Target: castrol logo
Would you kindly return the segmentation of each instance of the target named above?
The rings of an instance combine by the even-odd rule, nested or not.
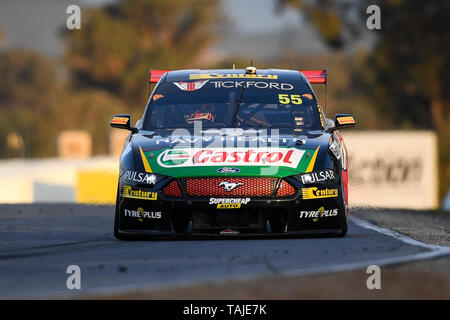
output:
[[[277,166],[282,167],[297,168],[298,165],[305,151],[293,148],[197,148],[179,149],[175,148],[166,150],[159,155],[157,159],[158,164],[162,167],[170,168],[177,167],[208,166]]]

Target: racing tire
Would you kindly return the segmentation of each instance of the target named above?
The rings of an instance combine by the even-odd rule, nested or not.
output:
[[[190,220],[190,219],[186,213],[178,213],[173,217],[173,221],[172,225],[173,229],[176,233],[187,233]]]
[[[344,187],[342,179],[342,176],[341,178],[341,191],[342,189],[341,195],[342,193],[341,202],[341,206],[343,213],[344,214],[340,215],[341,233],[337,236],[340,237],[344,237],[347,233],[348,229],[348,225],[346,209],[344,191]]]
[[[341,233],[337,236],[341,237],[344,237],[347,233],[348,229],[348,225],[346,213],[345,212],[342,216],[341,214]]]

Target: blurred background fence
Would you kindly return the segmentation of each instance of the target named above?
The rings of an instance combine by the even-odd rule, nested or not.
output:
[[[343,134],[348,147],[350,172],[349,182],[350,192],[350,206],[366,206],[392,208],[427,209],[436,209],[438,205],[437,140],[434,132],[414,131],[360,131]],[[111,156],[90,157],[86,152],[86,132],[70,132],[62,132],[60,140],[62,153],[60,159],[25,160],[21,161],[13,160],[0,161],[0,175],[5,183],[0,186],[0,203],[67,202],[90,203],[114,203],[116,198],[118,167],[118,159],[121,149],[115,147],[123,145],[124,135],[119,140],[117,135],[111,134],[114,147],[111,151]]]

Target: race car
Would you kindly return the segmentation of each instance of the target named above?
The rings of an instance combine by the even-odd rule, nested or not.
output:
[[[327,71],[299,71],[248,67],[244,69],[150,71],[150,83],[156,83],[142,117],[132,127],[130,114],[113,115],[110,122],[111,127],[130,130],[121,154],[115,213],[114,234],[117,239],[184,237],[216,237],[220,238],[254,236],[343,236],[347,233],[348,197],[348,167],[347,152],[343,139],[338,130],[356,125],[355,117],[349,114],[336,114],[333,120],[326,117],[310,84],[326,84]]]

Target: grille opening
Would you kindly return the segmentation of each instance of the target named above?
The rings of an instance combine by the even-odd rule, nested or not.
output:
[[[282,180],[279,187],[277,191],[276,197],[286,197],[293,196],[295,193],[295,188],[285,180]]]
[[[190,178],[182,178],[173,180],[163,188],[163,195],[170,197],[183,197],[183,190],[188,198],[196,198],[219,197],[225,198],[230,197],[270,198],[277,197],[275,198],[289,197],[295,195],[296,190],[291,184],[284,180],[278,181],[281,179],[270,177],[194,177]],[[278,182],[280,187],[277,188]]]
[[[187,178],[179,179],[188,197],[206,197],[210,196],[233,197],[270,197],[274,194],[278,179],[277,178],[263,177],[248,177],[212,178],[206,177],[208,178]],[[226,188],[230,185],[229,189]]]
[[[163,194],[168,197],[183,197],[183,194],[180,188],[176,179],[174,180],[173,180],[167,185],[163,188]]]

